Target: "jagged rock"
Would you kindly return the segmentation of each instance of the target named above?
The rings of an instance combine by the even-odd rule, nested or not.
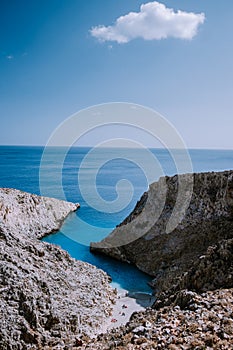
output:
[[[77,205],[53,199],[31,195],[27,193],[11,189],[0,189],[0,308],[1,312],[0,321],[0,349],[4,350],[39,349],[62,349],[67,347],[71,349],[83,343],[79,338],[85,334],[90,335],[95,334],[101,324],[110,313],[116,295],[109,284],[109,278],[104,272],[89,264],[72,259],[68,253],[53,245],[39,241],[36,237],[41,237],[59,228],[63,219],[72,211],[77,210]]]
[[[223,288],[231,288],[233,285],[233,239],[219,241],[217,244],[208,248],[206,253],[197,259],[189,270],[181,275],[167,290],[161,290],[156,297],[158,298],[154,305],[157,309],[163,306],[170,305],[174,302],[182,305],[187,302],[187,297],[193,294],[190,291],[184,298],[184,294],[179,292],[185,289],[191,291],[203,292]],[[176,300],[181,300],[183,300],[179,302]]]
[[[179,290],[184,288],[200,292],[218,289],[219,288],[231,288],[233,285],[233,239],[229,239],[218,242],[216,245],[208,247],[207,252],[196,260],[190,270],[181,276],[176,288]]]
[[[154,277],[153,285],[157,292],[162,292],[171,289],[183,275],[191,269],[198,259],[205,254],[209,246],[213,246],[224,240],[231,239],[233,235],[233,170],[223,172],[201,173],[193,175],[194,185],[190,203],[182,220],[172,232],[168,233],[166,228],[173,211],[176,202],[179,186],[179,176],[166,177],[151,185],[147,194],[144,195],[128,218],[106,238],[100,242],[91,244],[91,251],[106,254],[115,258],[135,264],[138,268]],[[230,278],[226,278],[227,269],[218,268],[212,264],[210,269],[202,268],[203,272],[199,278],[197,273],[191,272],[186,278],[191,284],[187,287],[197,290],[205,286],[204,290],[211,288],[212,283],[213,288],[232,286],[232,266],[230,272]],[[167,190],[165,203],[161,214],[157,220],[152,224],[161,203],[159,202],[165,186]],[[187,176],[187,192],[189,188],[190,177]],[[180,175],[184,183],[187,175]],[[226,249],[222,249],[222,254],[228,254]],[[125,241],[130,236],[131,244]],[[215,274],[214,282],[211,280]],[[143,229],[144,235],[140,236]],[[215,268],[215,272],[209,270]],[[195,277],[191,278],[192,273]]]
[[[153,197],[156,199],[155,189],[158,183],[151,186],[149,191],[137,205],[134,212],[102,242],[92,245],[92,250],[110,255],[122,260],[132,262],[144,271],[156,277],[153,284],[157,291],[157,299],[152,309],[133,314],[128,324],[108,333],[100,336],[95,340],[89,340],[81,349],[122,349],[134,350],[153,349],[190,350],[205,349],[224,350],[233,349],[233,229],[232,193],[233,171],[218,173],[194,174],[194,188],[191,201],[182,222],[170,233],[166,233],[166,224],[170,217],[177,196],[177,177],[166,178],[166,182],[169,189],[164,209],[161,216],[155,225],[141,238],[136,238],[140,233],[135,222],[139,222],[141,216],[146,225],[152,219]],[[121,235],[129,233],[137,239],[131,243],[117,247],[111,247],[111,243],[121,242]]]

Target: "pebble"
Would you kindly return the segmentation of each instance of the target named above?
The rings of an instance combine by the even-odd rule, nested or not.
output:
[[[136,328],[132,330],[132,332],[137,334],[138,333],[143,333],[145,331],[145,327],[141,326],[140,326],[136,327]]]

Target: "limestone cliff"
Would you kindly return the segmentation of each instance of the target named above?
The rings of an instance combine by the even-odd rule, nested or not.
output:
[[[18,350],[25,349],[52,349],[73,348],[79,344],[79,336],[85,334],[91,335],[96,332],[99,326],[110,313],[115,296],[109,284],[109,278],[104,272],[89,264],[72,259],[65,251],[53,245],[39,241],[36,237],[41,237],[59,228],[63,219],[72,211],[77,210],[77,205],[53,199],[31,195],[27,193],[11,189],[0,189],[0,308],[1,312],[0,321],[0,349]]]
[[[62,201],[52,198],[43,197],[31,194],[14,189],[1,188],[0,191],[0,222],[7,228],[15,232],[22,232],[30,237],[41,238],[47,234],[59,229],[64,219],[72,212],[76,211],[80,205],[78,204]]]
[[[194,185],[190,203],[183,219],[171,233],[166,233],[166,226],[175,205],[179,187],[178,176],[168,177],[164,179],[167,189],[165,205],[161,214],[152,226],[153,217],[157,215],[158,196],[161,180],[151,185],[148,192],[143,196],[130,216],[106,238],[102,242],[90,244],[92,251],[109,255],[115,258],[135,264],[138,268],[154,277],[154,287],[160,292],[171,288],[184,273],[188,272],[196,261],[206,252],[208,247],[233,237],[233,171],[202,173],[193,175]],[[215,278],[215,288],[224,287],[219,280]],[[130,236],[131,242],[124,244],[127,236]],[[141,237],[142,228],[146,233]],[[231,283],[225,286],[233,285],[230,277]],[[223,277],[224,283],[227,279]],[[116,243],[121,246],[116,247]],[[209,281],[204,281],[208,285]]]

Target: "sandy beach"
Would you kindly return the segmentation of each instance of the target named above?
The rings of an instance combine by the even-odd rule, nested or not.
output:
[[[122,289],[118,290],[116,302],[113,308],[112,314],[100,330],[99,334],[126,324],[130,319],[131,315],[135,312],[142,311],[151,306],[155,302],[155,297],[149,294],[145,293],[135,293],[129,294],[126,290]]]

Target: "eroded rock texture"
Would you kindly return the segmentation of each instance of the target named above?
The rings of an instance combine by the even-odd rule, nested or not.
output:
[[[224,265],[223,258],[218,266],[213,266],[208,270],[203,267],[206,260],[200,260],[201,256],[206,254],[208,247],[217,245],[217,250],[222,253],[222,259],[227,252],[222,241],[233,238],[233,170],[223,172],[201,173],[193,175],[194,185],[190,203],[182,220],[172,232],[167,233],[166,228],[176,202],[178,191],[178,176],[168,177],[150,186],[148,193],[143,195],[132,214],[105,239],[98,243],[92,243],[92,251],[106,254],[118,259],[133,263],[140,269],[154,277],[154,287],[156,292],[165,292],[174,286],[180,278],[184,281],[183,273],[189,273],[186,282],[179,282],[185,286],[198,290],[204,290],[232,286],[232,268],[222,270],[220,265]],[[158,219],[153,223],[159,209],[159,193],[164,190],[163,185],[165,179],[167,189],[166,198],[163,210]],[[132,237],[130,244],[125,242],[125,237]],[[189,271],[194,266],[200,272]],[[142,230],[146,231],[141,238]],[[227,270],[229,270],[229,275],[226,279]],[[231,259],[228,259],[228,264],[231,264]],[[223,244],[221,250],[219,244]]]
[[[77,209],[76,205],[53,199],[41,197],[15,190],[7,189],[0,189],[0,308],[1,312],[0,319],[0,349],[62,349],[66,347],[72,349],[79,341],[79,336],[85,334],[90,335],[94,334],[105,319],[110,313],[115,296],[109,284],[109,278],[104,272],[89,264],[72,259],[69,254],[57,247],[40,241],[36,239],[59,228],[63,219],[72,211]]]
[[[52,198],[43,197],[31,194],[14,189],[1,188],[0,191],[0,222],[4,227],[15,231],[15,233],[20,232],[32,238],[41,238],[47,234],[59,229],[62,223],[67,216],[78,209],[79,205],[69,202],[62,201]]]

